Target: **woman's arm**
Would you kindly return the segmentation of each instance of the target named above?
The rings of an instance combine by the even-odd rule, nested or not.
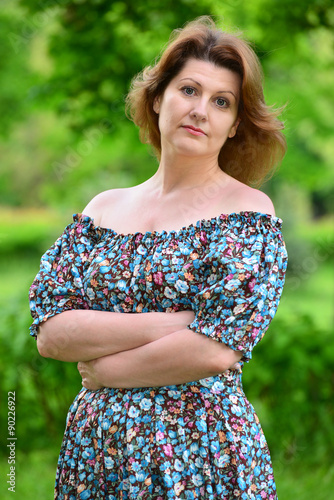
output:
[[[85,310],[69,310],[53,316],[41,325],[37,337],[37,345],[39,352],[42,356],[64,361],[86,361],[127,350],[137,348],[183,328],[193,320],[194,316],[193,311],[185,311],[174,313],[157,312],[143,313],[118,313],[105,311]]]
[[[126,388],[164,386],[185,383],[216,375],[225,371],[230,368],[241,359],[242,353],[233,350],[223,344],[205,336],[187,329],[183,329],[153,342],[129,351],[125,351],[88,362],[79,363],[78,368],[82,378],[83,386],[94,391],[103,387]]]

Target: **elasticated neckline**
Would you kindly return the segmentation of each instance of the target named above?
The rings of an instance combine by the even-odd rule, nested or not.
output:
[[[241,222],[246,225],[253,226],[257,226],[263,224],[271,226],[280,229],[282,225],[282,220],[274,215],[258,212],[248,211],[244,211],[224,214],[208,219],[202,219],[176,230],[169,230],[153,231],[126,233],[118,232],[112,229],[94,224],[94,219],[89,216],[82,213],[73,214],[73,219],[75,223],[88,224],[92,229],[97,231],[100,233],[109,233],[115,237],[126,238],[134,238],[139,237],[140,239],[147,238],[156,238],[172,236],[176,236],[187,233],[191,234],[198,230],[207,230],[223,224],[232,226],[237,222]]]

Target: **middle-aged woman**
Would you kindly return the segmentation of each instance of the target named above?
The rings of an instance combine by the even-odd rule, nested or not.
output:
[[[260,341],[276,311],[282,290],[287,258],[281,232],[281,220],[276,217],[272,203],[266,195],[250,186],[263,180],[284,155],[285,144],[277,114],[264,103],[259,62],[250,46],[238,36],[222,32],[208,18],[195,21],[175,32],[159,61],[136,78],[128,97],[128,108],[144,139],[154,147],[160,164],[154,176],[136,187],[106,190],[94,198],[42,258],[41,268],[31,288],[32,332],[42,355],[65,361],[77,361],[84,386],[70,408],[57,471],[55,498],[63,500],[84,499],[276,499],[276,490],[269,451],[256,414],[244,395],[241,378],[243,364],[250,360],[253,347]]]

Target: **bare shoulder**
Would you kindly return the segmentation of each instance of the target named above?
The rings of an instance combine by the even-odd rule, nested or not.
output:
[[[270,215],[275,216],[275,209],[272,200],[263,192],[257,189],[251,188],[247,186],[247,201],[250,207],[249,209],[255,212],[259,212]]]
[[[275,216],[275,209],[273,204],[270,198],[263,192],[257,189],[252,188],[242,183],[238,183],[234,192],[235,201],[238,205],[238,211],[251,211],[258,212]]]
[[[94,225],[100,225],[102,219],[103,213],[111,207],[116,205],[121,198],[124,191],[124,189],[111,189],[102,192],[95,196],[87,205],[84,209],[82,213],[90,217],[94,220]]]

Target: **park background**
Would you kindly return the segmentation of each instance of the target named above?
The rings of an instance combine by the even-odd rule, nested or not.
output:
[[[58,453],[62,437],[67,409],[80,387],[80,380],[74,364],[41,358],[29,333],[28,289],[38,269],[40,257],[70,222],[72,213],[80,212],[94,195],[108,188],[129,186],[142,181],[154,172],[157,164],[147,147],[139,142],[136,127],[124,117],[124,98],[133,75],[152,62],[168,39],[170,31],[201,15],[213,15],[221,27],[235,32],[239,28],[252,43],[264,67],[266,100],[271,104],[285,107],[283,114],[288,151],[281,168],[262,188],[273,198],[277,213],[284,221],[283,229],[289,255],[289,266],[285,289],[279,310],[265,338],[255,350],[253,360],[245,367],[244,382],[246,393],[258,413],[272,453],[280,500],[327,500],[333,497],[334,457],[334,347],[333,324],[334,283],[334,7],[331,0],[133,0],[2,0],[0,15],[0,299],[1,479],[0,490],[2,499],[12,498],[13,493],[7,491],[7,392],[16,392],[16,498],[28,500],[51,500]]]

